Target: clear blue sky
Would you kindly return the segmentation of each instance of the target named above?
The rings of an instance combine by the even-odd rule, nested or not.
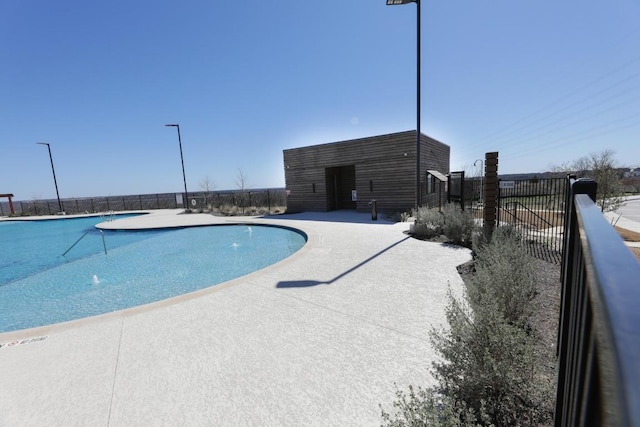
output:
[[[1,1],[0,6],[0,193],[12,192],[18,200],[56,197],[47,150],[37,141],[50,142],[61,197],[95,196],[183,191],[177,132],[165,123],[180,123],[188,188],[197,191],[207,175],[219,190],[235,188],[238,168],[248,176],[249,187],[284,187],[282,149],[415,129],[416,5],[386,6],[385,0],[174,1]],[[640,166],[640,2],[636,0],[536,0],[422,0],[422,131],[452,147],[451,170],[467,169],[487,151],[500,151],[499,173],[541,172],[554,165],[607,148],[615,149],[620,166]]]

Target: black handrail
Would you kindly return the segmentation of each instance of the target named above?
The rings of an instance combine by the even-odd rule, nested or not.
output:
[[[565,219],[565,246],[562,273],[562,288],[558,354],[558,380],[555,416],[555,426],[605,425],[640,426],[640,265],[594,202],[596,183],[589,180],[577,180],[568,176],[570,189]]]

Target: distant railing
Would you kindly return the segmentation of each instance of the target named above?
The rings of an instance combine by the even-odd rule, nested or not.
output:
[[[593,181],[567,177],[570,188],[567,198],[565,224],[565,239],[563,255],[560,323],[558,339],[558,379],[555,416],[555,426],[597,425],[608,426],[640,426],[640,265],[617,233],[604,217],[600,209],[594,202],[597,184]]]
[[[198,210],[205,210],[210,207],[233,206],[244,208],[252,206],[271,208],[286,206],[286,193],[284,188],[271,189],[200,192],[189,192],[187,204],[183,203],[183,193],[168,193],[116,196],[84,198],[70,198],[60,199],[65,214],[97,213],[111,211],[119,211],[142,210],[186,208]],[[60,211],[57,200],[35,200],[33,201],[14,201],[15,215],[54,215]],[[9,215],[9,207],[7,202],[0,202],[0,216]]]

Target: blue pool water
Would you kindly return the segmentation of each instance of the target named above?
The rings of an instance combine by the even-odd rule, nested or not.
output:
[[[213,226],[151,231],[103,231],[108,252],[105,256],[101,234],[93,225],[104,220],[97,218],[83,218],[29,222],[0,222],[0,332],[10,331],[92,316],[157,301],[197,290],[230,280],[263,268],[287,257],[302,247],[306,241],[305,236],[295,231],[278,227],[237,225]],[[65,257],[61,256],[85,231],[90,231]],[[94,274],[99,282],[94,284]]]

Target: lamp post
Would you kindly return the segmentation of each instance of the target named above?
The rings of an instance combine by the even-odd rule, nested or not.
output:
[[[483,181],[484,167],[484,163],[482,159],[477,159],[474,163],[474,167],[477,167],[475,163],[480,162],[481,169],[480,174],[480,202],[482,205],[483,199]]]
[[[420,53],[421,49],[421,15],[420,0],[386,0],[386,5],[390,6],[397,5],[402,5],[410,3],[416,3],[417,7],[417,91],[416,112],[417,116],[416,121],[416,190],[416,207],[420,207],[421,198],[420,183],[421,179],[420,172],[420,109],[421,102],[420,100],[421,84],[421,75],[420,71],[421,61]]]
[[[182,170],[184,186],[184,203],[185,209],[187,209],[188,203],[188,195],[187,188],[185,171],[184,166],[183,154],[182,149],[180,132],[180,128],[179,124],[167,124],[164,126],[171,127],[175,127],[177,128],[178,136],[180,151]]]
[[[59,212],[64,212],[61,202],[58,190],[57,182],[55,172],[51,151],[49,143],[41,142],[39,142],[35,143],[41,145],[45,145],[47,146],[50,159],[51,166],[53,174],[55,188],[56,190],[57,199],[59,207]]]

